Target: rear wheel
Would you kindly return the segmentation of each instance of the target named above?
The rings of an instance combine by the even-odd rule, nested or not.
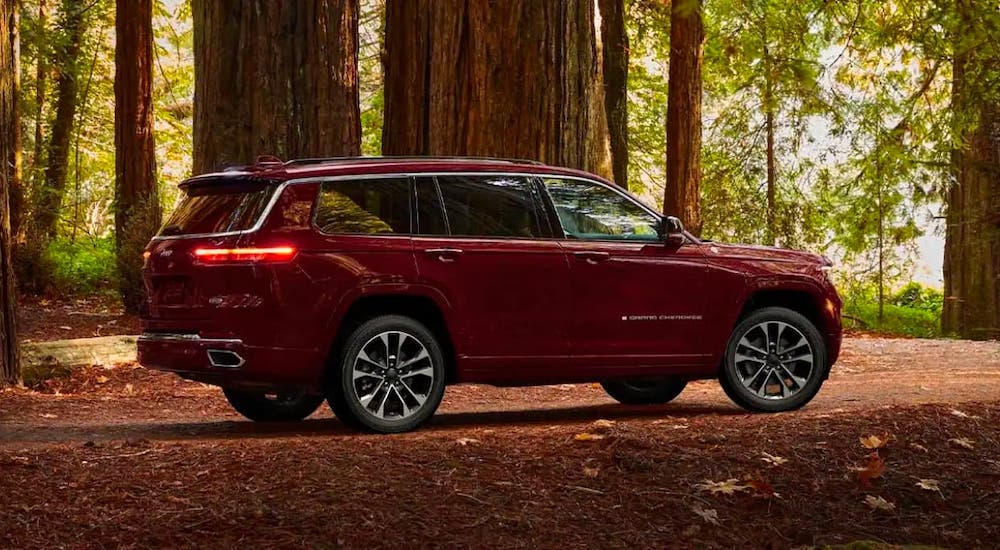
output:
[[[331,388],[330,404],[336,415],[347,424],[359,428],[382,433],[397,433],[414,429],[431,417],[439,405],[443,396],[445,384],[444,358],[435,336],[424,325],[413,319],[403,316],[387,315],[374,318],[357,327],[348,338],[340,356],[339,369]]]
[[[686,387],[687,381],[683,379],[667,378],[669,379],[655,380],[613,381],[603,382],[602,386],[609,395],[622,404],[637,405],[660,404],[668,403],[677,397]]]
[[[274,392],[252,391],[224,388],[223,392],[233,408],[248,419],[260,422],[288,422],[299,421],[311,415],[323,403],[323,396],[310,395],[303,392]]]
[[[762,412],[779,412],[797,409],[809,402],[818,392],[826,376],[828,367],[825,343],[816,327],[803,315],[785,308],[771,307],[754,311],[738,324],[731,337],[725,355],[720,380],[725,392],[735,403],[748,410]]]

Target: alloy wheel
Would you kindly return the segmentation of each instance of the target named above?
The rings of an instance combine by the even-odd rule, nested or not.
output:
[[[361,347],[353,361],[351,384],[354,396],[366,413],[380,420],[396,421],[410,417],[423,407],[434,387],[434,367],[431,357],[426,348],[415,336],[403,331],[384,331],[372,337]]]
[[[744,332],[738,342],[734,359],[737,374],[745,389],[760,398],[771,400],[781,400],[790,398],[803,390],[814,373],[816,361],[814,351],[804,334],[798,329],[790,324],[779,321],[766,321],[754,325]]]

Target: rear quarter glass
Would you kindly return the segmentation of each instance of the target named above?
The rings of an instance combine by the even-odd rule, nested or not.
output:
[[[162,237],[224,233],[242,231],[252,228],[262,214],[275,190],[276,186],[273,182],[249,179],[242,181],[219,183],[208,182],[184,188],[185,195],[168,220],[157,234]]]

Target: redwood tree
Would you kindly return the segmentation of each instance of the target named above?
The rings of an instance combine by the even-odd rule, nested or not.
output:
[[[461,155],[519,157],[588,170],[611,177],[611,167],[599,55],[597,51],[593,0],[536,1],[530,0],[481,1],[387,0],[384,56],[385,112],[382,146],[386,155]]]
[[[952,90],[952,110],[956,121],[955,132],[960,140],[960,147],[954,151],[952,161],[954,181],[947,194],[946,240],[943,271],[945,300],[942,318],[943,331],[967,338],[983,339],[1000,337],[1000,94],[994,84],[1000,80],[1000,51],[984,18],[991,4],[980,0],[958,0],[957,5]]]
[[[18,145],[19,123],[17,115],[18,89],[18,37],[17,0],[0,0],[0,387],[17,383],[19,379],[19,357],[15,314],[16,302],[12,255],[13,244],[9,203],[10,192],[18,185],[19,172],[19,149]]]
[[[116,5],[115,102],[115,146],[116,150],[115,209],[116,247],[120,294],[126,311],[137,312],[145,296],[141,275],[142,251],[159,226],[161,213],[156,180],[152,93],[153,36],[152,31],[152,0],[117,0]]]
[[[283,158],[356,155],[360,152],[360,122],[357,69],[359,0],[291,0],[283,3],[269,0],[193,0],[195,71],[194,173],[204,173],[227,165],[251,163],[259,155],[276,155]]]
[[[701,128],[702,72],[704,37],[701,0],[675,0],[671,6],[671,20],[666,133],[667,141],[664,213],[678,216],[692,233],[698,234],[701,228],[700,207],[701,151],[702,132]]]
[[[625,25],[624,0],[598,0],[601,19],[601,38],[603,57],[603,69],[605,100],[605,108],[608,122],[614,179],[617,185],[628,188],[628,122],[627,103],[629,52],[629,43]]]

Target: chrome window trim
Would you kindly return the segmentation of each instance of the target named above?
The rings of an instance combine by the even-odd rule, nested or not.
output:
[[[400,172],[369,174],[350,174],[331,176],[316,176],[286,180],[277,186],[268,203],[253,226],[246,230],[226,232],[168,236],[153,236],[152,241],[201,238],[219,238],[231,236],[243,236],[255,233],[260,230],[271,213],[281,195],[288,186],[293,185],[334,181],[374,179],[409,178],[427,176],[436,178],[440,176],[515,176],[541,179],[567,179],[584,181],[607,188],[627,199],[655,218],[661,220],[665,217],[617,186],[603,182],[595,178],[581,176],[544,173],[529,171],[506,172],[502,171],[432,171]],[[328,236],[334,235],[397,236],[405,236],[400,234],[324,234]],[[492,238],[484,236],[459,237],[448,234],[448,238]],[[526,240],[546,240],[543,238]],[[567,240],[564,235],[561,240]]]

